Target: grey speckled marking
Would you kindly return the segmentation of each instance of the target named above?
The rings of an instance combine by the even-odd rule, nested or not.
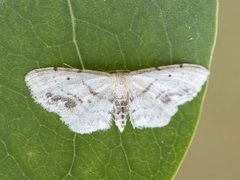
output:
[[[87,86],[89,90],[90,93],[94,96],[95,96],[99,93],[97,92],[95,92],[90,86]]]
[[[86,84],[85,81],[82,81],[82,84],[87,87],[90,93],[94,96],[95,96],[99,93],[97,92],[95,92],[92,88],[92,87]]]
[[[142,92],[143,94],[147,92],[148,90],[149,92],[149,90],[153,84],[154,83],[150,83]]]
[[[65,102],[65,107],[68,108],[73,108],[77,106],[76,102],[69,98],[68,97],[66,104]]]
[[[114,101],[114,110],[113,114],[118,127],[122,128],[123,130],[126,125],[127,119],[128,112],[129,114],[128,103],[129,103],[128,100],[127,96],[122,96],[124,97],[115,98]]]
[[[184,89],[184,92],[189,95],[191,92],[191,90],[189,89]]]
[[[65,107],[71,109],[69,108],[73,108],[77,106],[76,102],[72,99],[68,97],[64,97],[59,95],[56,95],[54,96],[50,99],[54,102],[60,101],[65,102],[66,102],[65,105]]]
[[[165,96],[161,97],[161,101],[165,104],[167,104],[171,102],[171,97],[170,99],[169,95],[166,94]]]
[[[55,102],[56,102],[62,99],[64,97],[57,95],[54,96],[50,99]]]
[[[48,92],[47,91],[46,96],[47,98],[52,97],[52,93]]]
[[[75,97],[73,98],[80,102],[80,104],[83,103],[83,100],[76,95],[71,93],[65,92],[63,93],[65,93],[69,96]]]
[[[180,93],[169,93],[165,94],[162,98],[160,93],[157,97],[156,95],[156,99],[158,99],[160,96],[160,100],[165,104],[166,104],[170,103],[172,99],[170,98],[172,97],[176,97],[176,96],[180,97],[184,95]]]

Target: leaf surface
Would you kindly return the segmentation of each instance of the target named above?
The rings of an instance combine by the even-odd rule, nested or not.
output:
[[[180,107],[178,112],[172,119],[169,125],[163,128],[134,130],[129,122],[124,132],[121,135],[114,124],[110,130],[103,132],[97,132],[90,135],[81,135],[72,133],[59,119],[57,115],[45,111],[41,106],[34,103],[26,86],[24,80],[26,73],[33,69],[51,66],[59,67],[67,64],[72,67],[106,71],[119,70],[133,70],[163,65],[182,63],[188,63],[199,64],[209,68],[210,61],[215,40],[217,4],[216,0],[184,0],[180,1],[172,0],[154,0],[150,1],[142,0],[97,0],[66,0],[62,1],[52,0],[31,1],[27,0],[16,1],[0,0],[0,179],[88,179],[148,179],[172,179],[180,165],[194,132],[201,107],[203,92],[193,101]]]

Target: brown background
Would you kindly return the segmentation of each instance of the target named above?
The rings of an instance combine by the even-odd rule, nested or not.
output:
[[[178,180],[240,180],[240,15],[240,1],[236,0],[220,0],[219,6],[218,33],[214,55],[211,68],[211,75],[208,89],[199,126],[192,144],[182,165],[175,179]]]

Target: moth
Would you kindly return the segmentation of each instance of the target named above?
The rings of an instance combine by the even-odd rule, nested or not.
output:
[[[123,131],[129,118],[133,128],[153,128],[166,126],[170,122],[171,118],[178,111],[178,106],[192,100],[198,94],[208,77],[209,71],[202,66],[191,64],[178,64],[176,65],[162,66],[155,68],[151,68],[128,72],[119,72],[111,73],[89,70],[82,70],[71,68],[53,68],[53,67],[37,69],[28,73],[25,78],[26,83],[30,90],[33,99],[49,112],[53,112],[59,115],[64,123],[74,132],[82,134],[88,134],[100,130],[106,130],[110,128],[113,120],[121,133]]]

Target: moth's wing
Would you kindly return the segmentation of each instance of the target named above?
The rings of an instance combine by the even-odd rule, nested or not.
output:
[[[164,126],[168,124],[171,118],[178,110],[178,106],[192,100],[197,94],[201,89],[203,85],[207,79],[209,72],[206,68],[198,65],[184,64],[179,65],[173,65],[137,71],[130,73],[129,79],[129,90],[130,102],[129,113],[131,122],[133,126],[138,128],[153,127],[160,127]]]
[[[31,93],[36,102],[42,105],[46,109],[51,112],[55,112],[60,116],[62,121],[69,126],[72,131],[83,134],[86,133],[90,133],[99,130],[105,130],[111,127],[111,113],[113,109],[112,98],[113,98],[112,91],[111,79],[110,75],[106,73],[86,70],[81,71],[76,69],[62,68],[55,69],[53,68],[44,68],[31,71],[26,75],[25,80],[27,85],[31,91]]]

